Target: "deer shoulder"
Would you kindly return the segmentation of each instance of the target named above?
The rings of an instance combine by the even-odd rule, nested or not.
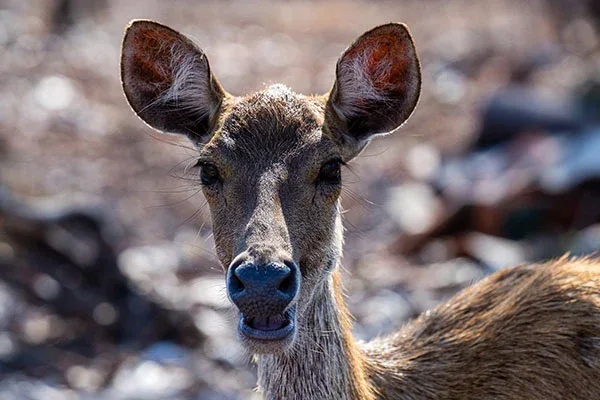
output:
[[[497,272],[422,315],[391,336],[367,344],[364,349],[370,363],[372,377],[383,398],[430,399],[598,399],[600,387],[600,262],[589,259],[563,259],[545,264],[524,265]]]

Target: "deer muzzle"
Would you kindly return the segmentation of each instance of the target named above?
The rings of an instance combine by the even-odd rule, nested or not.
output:
[[[300,288],[300,273],[296,264],[291,261],[256,262],[254,259],[239,258],[229,267],[226,284],[228,296],[240,312],[239,332],[245,339],[264,341],[273,341],[284,340],[293,335],[295,328],[295,311],[294,302],[298,295]]]

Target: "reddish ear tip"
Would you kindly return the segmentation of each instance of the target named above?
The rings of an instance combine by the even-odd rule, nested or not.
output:
[[[411,35],[406,25],[398,23],[390,23],[375,27],[362,35],[351,44],[338,61],[336,73],[336,82],[330,98],[334,109],[345,125],[344,129],[352,136],[364,139],[370,135],[390,132],[402,124],[410,115],[414,109],[419,97],[421,81],[419,60]]]
[[[151,22],[152,21],[147,20],[137,19],[133,19],[128,22],[128,23],[125,29],[125,31],[135,30],[142,27],[144,25]]]
[[[137,88],[144,87],[151,92],[159,92],[171,85],[173,80],[171,68],[172,60],[172,46],[176,44],[185,45],[185,40],[182,35],[171,29],[154,21],[137,19],[131,21],[126,30],[123,42],[121,64],[124,85],[128,86],[132,82]],[[191,50],[195,50],[192,45]]]
[[[129,22],[125,28],[124,38],[123,40],[124,44],[143,29],[144,27],[149,28],[152,21],[138,19],[134,19],[129,21]]]
[[[159,31],[168,32],[176,35],[177,33],[172,29],[167,26],[160,23],[152,20],[142,19],[134,19],[130,20],[125,29],[125,38],[131,34],[136,34],[140,32],[149,31]]]

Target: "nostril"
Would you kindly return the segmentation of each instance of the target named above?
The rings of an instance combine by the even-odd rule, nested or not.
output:
[[[297,268],[295,264],[290,262],[285,262],[286,267],[286,273],[281,281],[278,286],[278,291],[291,299],[295,296],[298,289],[298,272]]]
[[[237,275],[234,270],[234,273],[229,274],[229,278],[227,284],[227,288],[231,296],[236,296],[234,295],[239,294],[244,291],[245,287],[242,281]]]
[[[292,294],[295,290],[295,281],[294,274],[290,273],[282,280],[278,288],[279,291],[287,295],[288,294]]]

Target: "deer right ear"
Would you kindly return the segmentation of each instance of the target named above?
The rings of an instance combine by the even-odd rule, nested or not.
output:
[[[361,36],[342,54],[337,64],[335,84],[330,94],[326,110],[326,121],[329,126],[342,140],[350,157],[356,155],[375,135],[388,133],[396,129],[406,121],[416,106],[420,94],[421,80],[420,64],[412,38],[406,26],[398,23],[391,23],[374,28]]]
[[[218,114],[222,102],[226,94],[216,79],[211,73],[208,61],[205,55],[190,39],[168,27],[152,21],[136,20],[131,22],[126,30],[122,45],[121,60],[121,78],[124,91],[129,103],[138,116],[152,127],[160,131],[187,135],[197,146],[207,141]]]

